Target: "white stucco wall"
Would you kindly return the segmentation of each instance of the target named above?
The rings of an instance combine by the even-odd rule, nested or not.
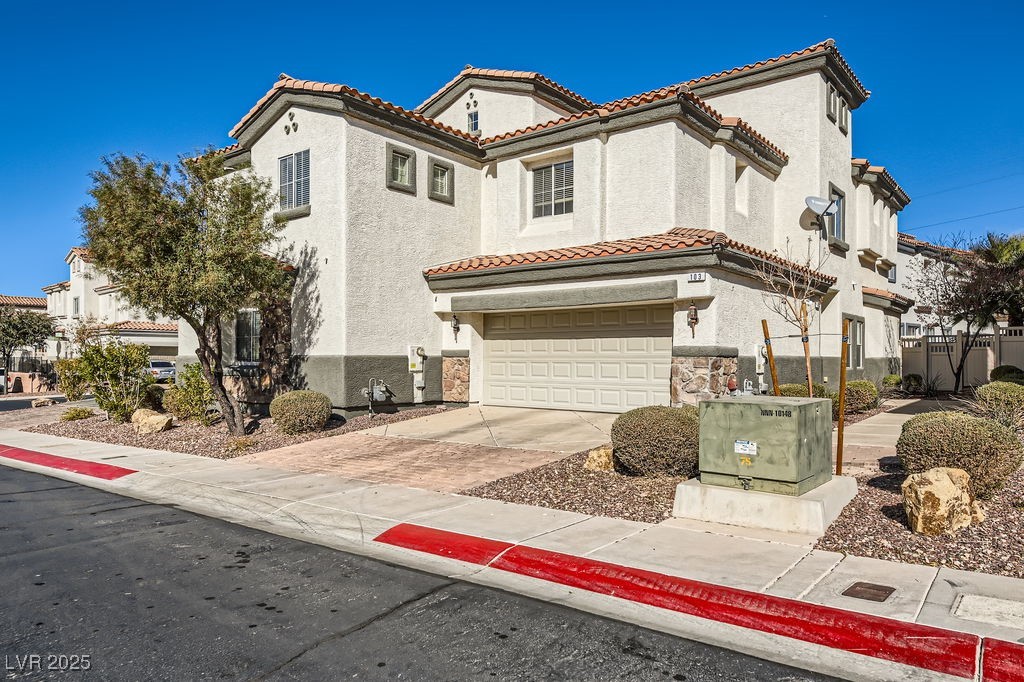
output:
[[[468,131],[467,114],[471,111],[478,112],[481,137],[485,138],[565,117],[569,112],[529,93],[508,91],[495,88],[472,88],[464,85],[459,87],[459,95],[448,107],[433,118],[458,130]]]

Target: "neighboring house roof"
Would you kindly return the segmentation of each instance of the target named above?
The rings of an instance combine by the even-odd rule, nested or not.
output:
[[[911,202],[910,197],[883,166],[872,165],[866,158],[852,158],[851,163],[851,171],[854,178],[872,186],[888,200],[892,202],[896,210],[901,210]]]
[[[112,331],[138,331],[161,332],[177,332],[179,326],[175,323],[160,323],[142,320],[129,320],[105,325],[105,328]]]
[[[638,237],[563,248],[499,255],[478,256],[427,268],[424,273],[428,278],[463,272],[531,266],[540,264],[597,259],[635,254],[676,252],[699,248],[715,246],[736,251],[804,273],[823,283],[832,284],[837,278],[800,265],[769,252],[735,241],[718,231],[688,228],[674,228],[664,233]]]
[[[76,256],[85,262],[91,262],[92,258],[90,250],[85,247],[77,246],[71,248],[64,261],[70,261],[72,256]]]
[[[536,72],[526,71],[475,68],[471,65],[467,65],[454,78],[430,96],[413,110],[417,112],[423,112],[440,99],[448,92],[462,82],[472,78],[499,81],[529,82],[549,88],[559,95],[557,103],[575,105],[575,108],[594,108],[597,104],[564,86]]]
[[[70,288],[70,281],[64,281],[42,287],[42,291],[48,293],[64,289]]]
[[[47,299],[43,297],[17,296],[5,295],[0,294],[0,306],[6,306],[28,308],[38,308],[45,309],[47,306]]]
[[[973,255],[972,251],[934,244],[917,238],[912,235],[905,233],[897,233],[898,244],[908,248],[914,252],[936,255],[943,253],[964,256]]]

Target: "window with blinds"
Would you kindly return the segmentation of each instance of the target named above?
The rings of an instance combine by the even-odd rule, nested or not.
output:
[[[409,172],[410,156],[397,152],[392,154],[391,175],[391,180],[396,183],[406,185],[410,184],[410,176]]]
[[[565,214],[573,212],[573,160],[533,169],[533,218]]]
[[[260,358],[259,345],[261,325],[261,318],[259,310],[248,309],[238,311],[236,318],[235,333],[235,362],[258,362]]]
[[[284,210],[310,205],[310,186],[309,149],[280,158],[279,163],[280,197],[280,209]]]

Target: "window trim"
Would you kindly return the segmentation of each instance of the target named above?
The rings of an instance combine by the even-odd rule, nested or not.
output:
[[[830,246],[836,246],[845,251],[849,251],[849,247],[847,239],[846,202],[847,195],[835,185],[829,182],[829,202],[837,200],[834,195],[838,195],[840,202],[839,210],[834,215],[826,217],[826,234],[827,240]],[[839,223],[842,229],[842,234],[837,234],[836,225],[837,216],[839,219]]]
[[[243,308],[236,311],[234,333],[234,358],[235,364],[254,365],[260,363],[260,337],[262,333],[262,315],[259,309],[255,308]],[[250,354],[254,357],[243,359],[240,350],[239,342],[242,337],[239,333],[239,322],[241,321],[243,313],[250,314],[254,314],[256,318],[255,331],[255,337],[250,337],[249,350],[246,355]],[[250,323],[250,335],[252,331],[252,323]]]
[[[389,142],[386,145],[385,179],[387,188],[415,195],[417,193],[416,186],[416,152],[409,148],[399,146]],[[408,157],[409,171],[409,183],[402,183],[392,178],[392,171],[393,157],[396,154]]]
[[[310,160],[310,152],[308,148],[278,158],[278,182],[279,212],[293,211],[311,205],[310,181],[311,177]],[[299,175],[299,158],[305,154],[305,202],[299,204],[299,189],[302,179]],[[291,181],[285,183],[282,176],[282,161],[290,160]],[[286,183],[290,187],[286,198],[285,193]]]
[[[839,96],[838,127],[843,134],[847,134],[849,130],[849,116],[850,110],[845,98]]]
[[[827,81],[826,108],[826,113],[829,120],[836,122],[838,114],[838,91],[833,84]]]
[[[529,186],[530,194],[530,211],[531,219],[536,220],[571,215],[574,211],[574,190],[575,182],[573,157],[554,160],[530,167],[529,171],[530,182]],[[538,203],[537,192],[537,173],[550,169],[551,182],[550,187],[550,200],[543,203]],[[572,174],[572,184],[561,187],[562,199],[556,199],[556,194],[559,190],[555,188],[556,167],[568,165]],[[555,210],[559,201],[563,207],[568,204],[569,208],[559,213]],[[550,207],[550,213],[538,213],[538,208],[542,211],[545,206]],[[568,188],[569,194],[567,198],[565,193]]]
[[[455,168],[454,164],[432,156],[428,156],[428,167],[429,171],[427,180],[428,184],[428,197],[433,200],[453,205],[455,201]],[[442,193],[435,191],[434,184],[434,172],[435,168],[442,168],[446,170],[448,175],[447,191]]]
[[[865,365],[865,344],[866,326],[864,317],[851,314],[843,313],[842,318],[850,321],[850,340],[848,352],[846,369],[851,370],[863,370]],[[855,348],[859,349],[859,357],[855,360]],[[856,338],[857,343],[854,342]]]

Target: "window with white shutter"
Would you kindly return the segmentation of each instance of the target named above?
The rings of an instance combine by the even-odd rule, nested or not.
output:
[[[310,205],[310,180],[309,149],[279,159],[280,209],[285,210]]]
[[[569,160],[533,169],[533,218],[567,214],[573,212],[573,161]]]

